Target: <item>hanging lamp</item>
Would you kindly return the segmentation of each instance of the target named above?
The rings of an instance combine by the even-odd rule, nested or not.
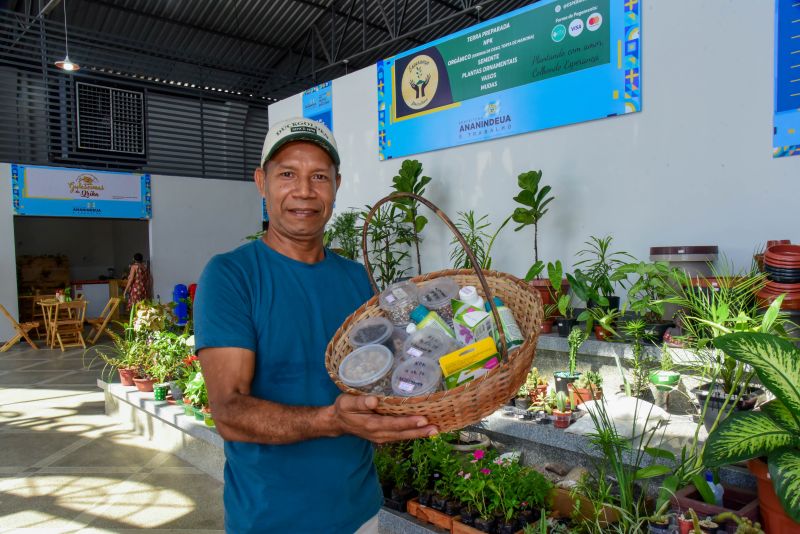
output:
[[[64,8],[64,20],[65,42],[65,57],[63,60],[59,60],[55,62],[56,66],[61,69],[68,72],[75,72],[79,70],[80,66],[76,63],[72,62],[69,57],[68,42],[67,24],[66,13],[66,0],[62,0]]]

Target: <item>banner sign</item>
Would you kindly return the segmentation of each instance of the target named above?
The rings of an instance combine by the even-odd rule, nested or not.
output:
[[[332,111],[332,82],[329,81],[305,91],[302,98],[303,112],[303,117],[321,122],[333,132]]]
[[[379,159],[386,159],[633,112],[641,110],[639,0],[542,0],[537,3],[484,22],[377,63]]]
[[[78,169],[19,165],[13,164],[11,169],[13,209],[15,215],[147,219],[151,217],[151,194],[150,175],[144,175],[120,172],[90,171]]]
[[[800,0],[776,0],[775,55],[775,78],[773,148],[773,157],[800,155]]]

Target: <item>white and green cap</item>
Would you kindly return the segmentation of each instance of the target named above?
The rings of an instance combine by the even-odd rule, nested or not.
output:
[[[295,117],[276,123],[270,127],[265,138],[261,156],[261,167],[282,147],[289,142],[298,141],[308,141],[317,144],[327,152],[337,167],[340,163],[337,145],[332,133],[325,125],[319,122],[304,118]]]

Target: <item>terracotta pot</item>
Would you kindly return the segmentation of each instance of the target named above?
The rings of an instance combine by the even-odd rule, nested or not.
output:
[[[552,333],[554,322],[552,319],[547,319],[542,322],[541,327],[541,333],[546,334]]]
[[[570,518],[576,510],[575,502],[577,500],[571,496],[570,491],[562,488],[553,488],[550,494],[553,517]],[[582,519],[587,519],[594,520],[595,516],[594,507],[593,503],[587,498],[581,495],[577,495],[578,504],[577,509],[577,515]],[[608,506],[604,506],[597,518],[601,527],[605,527],[610,524],[619,522],[619,515],[618,511]]]
[[[134,377],[136,373],[136,368],[118,368],[118,373],[120,378],[120,382],[122,386],[134,386]]]
[[[565,412],[561,412],[557,410],[553,410],[553,414],[554,418],[553,423],[554,427],[563,429],[568,427],[570,424],[572,411],[568,410]]]
[[[529,282],[529,285],[538,291],[542,299],[543,306],[550,304],[554,304],[554,301],[552,297],[552,286],[550,283],[549,279],[543,278],[537,278]],[[561,292],[562,294],[567,292],[569,288],[569,283],[567,279],[563,279],[562,282]]]
[[[770,254],[780,256],[792,256],[800,258],[800,245],[796,244],[776,244],[778,245],[769,246],[766,250],[766,254]]]
[[[603,327],[599,325],[594,325],[594,334],[596,339],[602,341],[606,341],[612,334]]]
[[[574,398],[576,406],[592,400],[601,400],[603,392],[602,388],[594,388],[591,390],[588,388],[576,388],[573,383],[568,384],[568,388],[571,398]]]
[[[791,244],[791,241],[787,239],[783,240],[768,240],[766,243],[766,249],[779,245],[784,245]]]
[[[748,467],[757,480],[758,495],[761,519],[764,529],[767,534],[780,534],[796,532],[800,532],[800,524],[794,521],[787,515],[782,506],[773,487],[772,482],[769,476],[768,465],[763,461],[759,459],[752,459],[748,461]]]
[[[529,391],[530,397],[532,402],[537,402],[546,397],[549,385],[544,384],[546,385],[542,385],[536,386],[535,390]]]
[[[154,380],[147,378],[133,378],[133,382],[137,389],[141,392],[153,392]]]

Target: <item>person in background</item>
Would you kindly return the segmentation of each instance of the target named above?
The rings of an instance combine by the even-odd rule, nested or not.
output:
[[[151,277],[148,266],[144,263],[142,254],[137,252],[133,257],[133,262],[130,266],[128,278],[124,293],[127,300],[127,310],[130,311],[134,305],[141,301],[151,297],[150,292]]]
[[[396,417],[376,414],[377,397],[342,394],[326,372],[325,346],[344,320],[373,294],[364,266],[341,257],[322,246],[324,229],[330,217],[340,181],[339,156],[332,133],[320,123],[298,117],[272,125],[265,139],[260,166],[255,171],[255,182],[266,203],[270,224],[263,237],[210,260],[199,282],[194,312],[196,345],[217,429],[225,441],[225,528],[227,533],[376,534],[382,496],[373,461],[373,444],[434,435],[438,430],[422,416]]]

